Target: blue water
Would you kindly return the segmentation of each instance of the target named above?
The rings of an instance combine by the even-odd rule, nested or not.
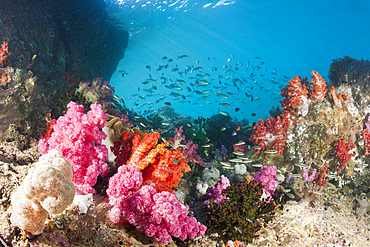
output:
[[[244,0],[196,1],[192,0],[154,1],[129,1],[109,0],[107,8],[110,16],[130,32],[129,45],[111,80],[117,95],[125,96],[127,106],[138,112],[153,111],[163,106],[164,102],[170,102],[177,112],[189,115],[195,118],[199,116],[209,117],[221,110],[240,120],[247,119],[251,122],[267,117],[270,108],[279,104],[281,88],[287,84],[287,79],[298,75],[311,78],[311,70],[317,71],[326,79],[332,59],[347,55],[359,59],[370,59],[369,43],[370,39],[370,1],[324,1],[320,0],[308,1],[252,1]],[[200,91],[211,90],[206,99],[198,100],[202,95],[196,94],[190,83],[195,83],[195,79],[189,79],[200,72],[210,74],[203,78],[212,83],[208,87],[197,89]],[[182,76],[172,70],[177,67],[184,72],[186,66],[203,67],[203,71],[195,71]],[[234,73],[224,73],[223,65],[240,68]],[[232,75],[242,80],[243,84],[236,82],[237,88],[233,84],[232,79],[225,78]],[[175,83],[184,90],[169,89],[164,86]],[[228,93],[229,99],[222,98],[216,93],[220,86],[223,94]],[[149,73],[155,81],[143,86],[142,82],[149,78]],[[167,64],[168,68],[157,72],[158,66]],[[180,98],[169,95],[172,91],[184,96]],[[177,60],[177,56],[185,54],[190,57]],[[121,74],[120,69],[128,73],[124,78]],[[167,82],[162,84],[161,76],[167,78]],[[176,82],[176,79],[184,79],[187,83]],[[142,89],[151,89],[152,93],[146,93]],[[175,60],[170,63],[164,56]],[[211,67],[217,67],[217,71],[210,71]],[[227,102],[231,107],[219,105]],[[165,97],[162,101],[155,103],[161,97]],[[187,87],[191,88],[192,92],[187,91]],[[145,98],[140,99],[135,93]],[[241,108],[237,113],[234,108]],[[151,71],[145,67],[150,65]],[[247,98],[246,93],[253,96]],[[217,79],[221,74],[222,80]],[[252,72],[256,77],[251,77]]]

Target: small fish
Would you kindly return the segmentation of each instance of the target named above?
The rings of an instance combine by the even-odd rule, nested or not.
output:
[[[294,199],[296,197],[291,193],[285,193],[290,199]]]
[[[202,94],[208,94],[212,91],[210,90],[205,90],[200,93]]]
[[[287,193],[291,191],[291,189],[287,189],[283,188],[283,190],[286,194]]]
[[[229,116],[229,113],[228,112],[219,110],[219,112],[220,114],[225,116]]]
[[[259,150],[262,148],[260,146],[256,145],[251,148]]]
[[[203,171],[207,173],[213,173],[213,171],[212,171],[207,168],[206,167]]]
[[[252,164],[251,166],[261,168],[259,167],[263,167],[263,164]]]
[[[235,107],[235,112],[237,112],[241,109],[237,107],[236,109]]]
[[[295,190],[293,190],[294,194],[297,195],[301,200],[302,198],[302,194]]]
[[[291,177],[297,178],[301,178],[303,177],[299,174],[292,174]]]
[[[239,142],[233,145],[236,145],[234,146],[244,145],[246,143],[243,141],[241,141]]]
[[[162,125],[167,126],[172,125],[169,123],[163,122]]]
[[[294,165],[299,167],[302,168],[307,168],[305,169],[309,168],[309,166],[304,164],[296,163]]]
[[[238,163],[242,162],[242,160],[240,159],[231,159],[228,161]]]
[[[139,123],[142,127],[146,128],[146,126],[142,123],[141,122]]]
[[[119,73],[121,73],[122,77],[125,77],[128,73],[122,70],[120,70]]]
[[[243,156],[244,154],[244,153],[240,151],[236,151],[232,153],[239,156]]]
[[[265,153],[268,154],[275,154],[279,152],[276,150],[266,150]]]
[[[117,101],[118,102],[120,102],[120,100],[119,96],[115,95],[113,95],[113,99]]]
[[[227,99],[230,97],[225,94],[216,94],[217,96]]]
[[[321,191],[314,191],[313,194],[321,195],[325,194]]]
[[[228,167],[230,167],[230,164],[225,162],[220,162],[223,166]]]
[[[221,130],[221,131],[225,131],[226,129],[226,127],[222,127]]]
[[[232,136],[236,136],[237,134],[236,130],[235,132],[234,130],[232,133]]]
[[[178,56],[177,59],[185,59],[189,57],[188,55],[180,55],[182,56]]]
[[[242,163],[249,163],[253,162],[253,160],[243,160]]]
[[[180,98],[183,96],[177,93],[171,92],[170,95],[176,97]]]
[[[209,148],[210,146],[210,144],[205,144],[201,146],[204,148]]]
[[[325,176],[327,177],[325,178],[334,179],[336,178],[336,175],[332,174],[330,174]]]
[[[257,115],[254,113],[252,113],[251,116],[254,117]]]
[[[171,106],[171,103],[170,102],[166,102],[163,104],[170,106]]]
[[[218,103],[221,105],[226,107],[230,107],[231,105],[227,103]]]

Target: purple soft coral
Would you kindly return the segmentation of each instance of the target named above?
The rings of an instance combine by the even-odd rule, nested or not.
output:
[[[213,199],[214,200],[216,204],[220,205],[223,199],[229,200],[226,196],[222,195],[222,191],[228,187],[230,186],[230,182],[228,178],[222,175],[220,180],[218,181],[216,185],[212,186],[207,194],[207,198],[209,199]],[[203,202],[203,206],[207,205],[209,204],[209,200],[207,200]]]

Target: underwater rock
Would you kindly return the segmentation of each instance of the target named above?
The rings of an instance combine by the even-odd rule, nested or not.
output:
[[[22,111],[15,115],[22,120],[25,119],[29,120],[33,138],[40,134],[36,125],[44,124],[43,119],[48,110],[52,108],[55,99],[66,90],[67,84],[63,77],[64,73],[67,72],[86,81],[96,77],[103,77],[103,79],[109,79],[115,70],[116,65],[123,56],[128,43],[128,32],[109,22],[105,7],[104,0],[86,0],[76,1],[72,0],[58,1],[34,0],[31,5],[27,0],[5,0],[1,2],[0,14],[1,18],[0,31],[1,42],[6,41],[9,45],[9,51],[11,55],[4,66],[11,66],[17,69],[22,69],[22,73],[18,78],[22,79],[22,87],[24,87],[25,76],[32,78],[38,77],[35,83],[35,88],[29,98],[27,107],[23,107],[22,100],[17,98],[14,104],[7,106],[8,114],[0,112],[1,119],[13,119],[12,114]],[[7,122],[0,125],[0,133],[4,133],[8,126],[4,126]],[[10,98],[14,97],[20,94],[13,93]],[[12,92],[18,88],[11,87]],[[27,72],[32,72],[32,75],[27,75]],[[5,93],[0,90],[0,96]],[[1,135],[0,141],[4,139]]]

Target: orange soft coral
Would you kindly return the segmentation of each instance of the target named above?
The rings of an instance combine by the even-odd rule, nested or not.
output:
[[[325,82],[323,78],[319,73],[312,70],[312,77],[311,82],[309,86],[309,91],[311,99],[320,101],[324,101],[325,99],[325,97],[328,92],[329,91]]]
[[[155,133],[151,133],[147,134],[142,140],[140,135],[137,135],[133,138],[132,143],[133,143],[131,156],[128,162],[127,161],[127,166],[137,165],[136,166],[140,169],[138,170],[143,170],[145,167],[154,162],[154,160],[153,160],[160,151],[160,148],[163,148],[163,145],[158,147],[154,149],[154,148],[157,144],[158,139],[160,138],[160,134],[156,132]]]
[[[117,157],[116,160],[116,166],[118,167],[126,163],[128,167],[136,165],[143,175],[143,185],[150,185],[154,187],[157,192],[168,191],[177,186],[183,174],[181,171],[189,172],[190,168],[187,164],[187,162],[183,160],[183,155],[180,148],[172,150],[167,149],[168,142],[157,144],[160,137],[160,134],[156,132],[152,133],[144,134],[141,137],[137,131],[129,138],[129,133],[122,132],[123,137],[122,141],[116,141],[112,150]]]
[[[342,102],[341,104],[343,97],[346,101],[347,98],[347,95],[343,94],[343,96],[341,91],[337,96],[336,91],[336,90],[333,86],[330,92],[333,98],[335,105],[336,106],[339,108],[342,108]]]
[[[191,170],[186,161],[182,160],[183,156],[180,152],[180,148],[173,150],[164,149],[164,153],[150,166],[146,169],[143,170],[143,185],[150,185],[154,187],[157,192],[165,191],[169,191],[173,188],[177,187],[180,180],[183,175],[182,170],[186,172]]]

